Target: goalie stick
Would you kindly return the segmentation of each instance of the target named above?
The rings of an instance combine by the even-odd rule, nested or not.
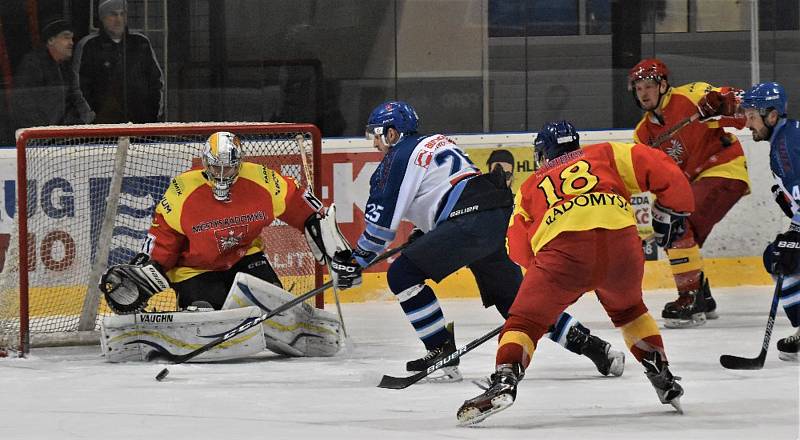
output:
[[[680,121],[675,125],[657,137],[648,141],[648,145],[654,147],[658,147],[662,143],[668,139],[677,132],[686,126],[700,118],[700,112],[695,112],[695,113],[687,117]]]
[[[777,276],[777,279],[771,306],[766,326],[761,352],[756,358],[747,358],[730,355],[720,355],[720,362],[725,369],[744,370],[757,370],[762,368],[765,362],[766,357],[777,311],[780,296],[782,291],[783,274]]]
[[[441,359],[429,367],[425,370],[406,377],[395,377],[387,375],[383,376],[380,382],[377,386],[381,388],[394,389],[403,389],[421,380],[435,371],[441,368],[451,361],[457,359],[500,333],[504,326],[504,323],[488,333],[476,339],[461,347],[446,357]]]
[[[283,312],[324,291],[333,286],[333,282],[329,281],[321,286],[301,295],[273,310],[258,317],[251,321],[246,322],[231,330],[203,346],[183,355],[178,355],[165,351],[154,351],[149,354],[147,360],[152,360],[163,359],[175,364],[183,363],[201,354],[263,322]],[[367,267],[370,267],[400,252],[407,247],[407,243],[392,249],[388,250],[371,262]],[[167,373],[163,372],[166,368],[159,372],[158,376],[165,377]]]
[[[308,165],[308,160],[306,156],[306,151],[304,142],[305,138],[302,134],[295,135],[295,141],[300,151],[301,162],[306,182],[307,188],[313,193],[313,187],[311,177],[311,171]],[[344,321],[337,288],[333,285],[333,293],[338,316],[344,337],[347,338],[348,336]],[[329,273],[332,271],[327,257],[326,259]]]

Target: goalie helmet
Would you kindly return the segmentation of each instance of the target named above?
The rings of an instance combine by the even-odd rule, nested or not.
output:
[[[220,201],[230,201],[230,188],[237,178],[242,163],[241,154],[242,145],[239,137],[229,132],[218,132],[212,134],[204,145],[202,156],[202,161],[204,168],[204,175],[211,185],[214,198]]]
[[[377,106],[371,113],[368,119],[366,129],[366,136],[368,140],[381,136],[384,143],[388,145],[385,136],[390,128],[394,128],[401,136],[416,133],[418,130],[419,117],[413,107],[402,101],[388,101]]]
[[[745,109],[750,108],[757,109],[763,117],[770,109],[775,109],[781,117],[786,116],[786,110],[787,98],[783,86],[776,82],[758,83],[745,93],[741,102],[741,108]]]
[[[544,165],[548,161],[558,157],[569,152],[579,149],[579,135],[573,124],[567,121],[563,120],[561,121],[546,123],[538,133],[534,141],[535,159],[537,167]]]

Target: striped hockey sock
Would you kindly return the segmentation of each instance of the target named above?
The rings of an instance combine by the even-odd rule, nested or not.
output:
[[[445,320],[437,298],[430,287],[420,283],[401,292],[396,295],[409,321],[428,350],[436,349],[448,339],[448,333],[445,327]]]

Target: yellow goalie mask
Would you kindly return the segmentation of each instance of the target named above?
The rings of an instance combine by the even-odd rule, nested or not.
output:
[[[216,200],[223,201],[230,201],[230,188],[238,176],[241,165],[241,151],[242,145],[239,137],[229,132],[218,132],[212,134],[204,145],[202,156],[205,176],[211,184],[213,194]]]

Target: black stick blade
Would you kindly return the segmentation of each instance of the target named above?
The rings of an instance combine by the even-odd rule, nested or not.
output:
[[[383,388],[392,389],[404,389],[417,382],[426,376],[427,376],[427,372],[420,372],[413,375],[405,377],[397,377],[386,375],[383,376],[377,387]]]
[[[720,363],[725,369],[740,370],[758,370],[763,368],[765,357],[760,356],[756,358],[746,358],[729,355],[722,355],[720,358]]]

